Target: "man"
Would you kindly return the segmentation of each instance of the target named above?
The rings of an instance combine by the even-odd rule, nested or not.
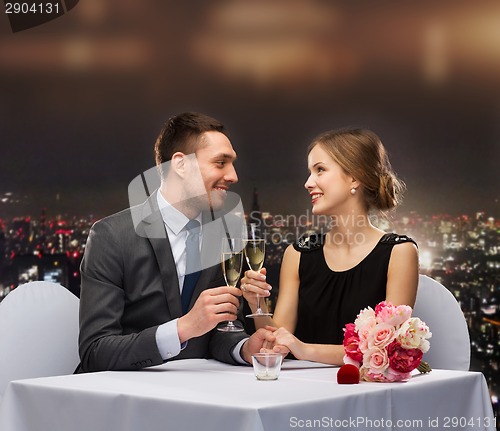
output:
[[[99,221],[91,229],[81,267],[80,329],[79,348],[81,362],[79,372],[107,370],[134,370],[159,364],[171,359],[212,357],[227,363],[251,363],[251,354],[259,351],[270,331],[262,330],[249,337],[244,332],[226,333],[218,331],[215,327],[221,322],[235,319],[239,304],[240,289],[224,285],[220,264],[210,266],[201,264],[194,270],[190,269],[186,241],[191,237],[201,239],[201,252],[211,245],[213,250],[205,256],[220,255],[220,243],[226,232],[222,229],[215,233],[207,221],[213,221],[218,211],[223,209],[229,187],[238,181],[234,165],[236,154],[227,135],[225,127],[217,120],[198,113],[183,113],[168,120],[155,143],[156,162],[161,174],[161,186],[142,205],[128,209]],[[191,298],[186,286],[190,283],[194,291]],[[187,226],[195,220],[195,229]]]

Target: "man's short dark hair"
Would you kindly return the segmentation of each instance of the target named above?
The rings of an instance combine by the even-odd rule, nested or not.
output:
[[[157,165],[170,161],[174,153],[179,152],[186,154],[195,153],[202,143],[200,138],[203,133],[210,131],[216,131],[228,136],[228,132],[223,124],[219,121],[213,118],[203,114],[192,112],[187,112],[171,117],[164,125],[155,143],[155,157]]]

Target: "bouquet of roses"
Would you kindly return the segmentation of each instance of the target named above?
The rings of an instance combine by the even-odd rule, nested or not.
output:
[[[430,344],[428,340],[432,335],[427,325],[418,318],[411,317],[412,308],[405,305],[395,306],[385,301],[378,304],[374,310],[370,307],[366,308],[360,312],[354,323],[347,324],[344,330],[344,339],[343,344],[345,352],[344,360],[345,364],[352,364],[359,368],[360,378],[365,381],[390,382],[409,380],[412,371],[420,365],[423,354],[428,351]]]

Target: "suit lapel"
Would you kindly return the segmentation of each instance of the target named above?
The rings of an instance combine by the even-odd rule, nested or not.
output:
[[[160,212],[157,207],[156,192],[148,199],[145,207],[148,214],[143,220],[145,233],[150,242],[154,252],[160,272],[164,291],[171,318],[176,318],[182,316],[182,309],[178,276],[170,244]]]

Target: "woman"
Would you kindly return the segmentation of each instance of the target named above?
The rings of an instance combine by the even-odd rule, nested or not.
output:
[[[408,237],[395,234],[387,234],[370,223],[369,212],[376,210],[381,212],[395,208],[399,201],[403,186],[392,170],[385,149],[377,135],[368,130],[351,129],[327,132],[314,139],[308,150],[308,167],[310,174],[305,186],[311,198],[313,214],[332,216],[331,228],[326,235],[314,235],[303,238],[286,249],[281,266],[279,295],[273,318],[263,317],[254,319],[257,328],[268,325],[276,327],[274,350],[284,352],[289,351],[298,359],[341,365],[343,361],[343,329],[346,324],[354,321],[360,310],[385,300],[397,305],[403,304],[414,306],[418,281],[418,254],[416,244]],[[265,281],[265,269],[260,272],[247,271],[242,280],[243,294],[253,311],[256,307],[256,294],[268,297],[270,287]]]

